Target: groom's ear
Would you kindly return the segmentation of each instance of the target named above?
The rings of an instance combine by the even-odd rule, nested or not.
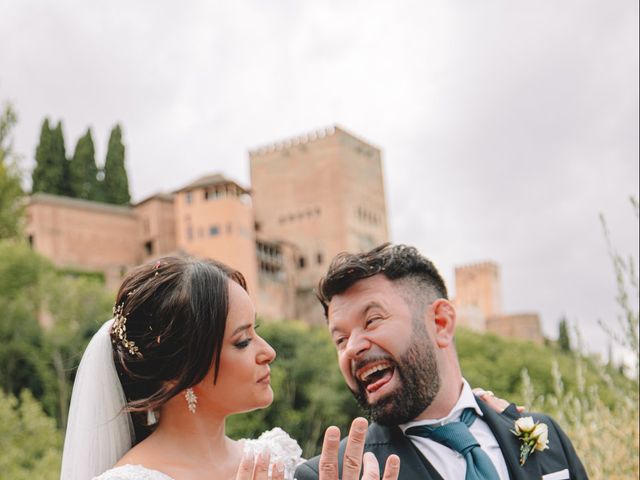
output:
[[[432,303],[431,308],[433,313],[434,331],[434,341],[439,348],[446,348],[452,344],[454,339],[456,320],[456,313],[455,308],[447,299],[438,299]]]

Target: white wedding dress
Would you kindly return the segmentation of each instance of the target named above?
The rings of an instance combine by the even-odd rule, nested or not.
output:
[[[281,429],[277,427],[269,431],[265,432],[257,439],[243,439],[245,451],[250,450],[256,453],[268,448],[271,454],[271,462],[274,463],[281,460],[285,466],[285,480],[294,480],[294,475],[295,469],[305,460],[301,457],[302,451],[297,442]],[[146,468],[140,465],[124,465],[109,470],[94,478],[94,480],[174,480],[170,476],[158,471]]]

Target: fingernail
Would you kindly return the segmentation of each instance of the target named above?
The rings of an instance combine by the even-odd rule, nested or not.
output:
[[[368,424],[368,422],[363,418],[359,418],[355,419],[353,424],[354,430],[358,433],[362,433],[366,431]]]
[[[326,437],[330,440],[339,440],[340,436],[340,429],[334,426],[330,426],[326,431]]]
[[[283,463],[280,461],[278,461],[275,466],[277,471],[278,472],[280,473],[284,471],[285,467]]]

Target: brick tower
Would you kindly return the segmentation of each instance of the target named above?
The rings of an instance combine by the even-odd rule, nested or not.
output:
[[[330,128],[250,151],[250,165],[253,203],[257,236],[292,245],[295,250],[296,264],[298,316],[308,318],[307,311],[318,307],[312,290],[325,272],[332,258],[341,251],[359,252],[368,250],[388,240],[387,218],[380,150],[339,127]]]
[[[487,327],[485,319],[502,313],[502,301],[500,287],[500,275],[498,263],[488,261],[457,267],[455,269],[456,295],[455,301],[459,324],[481,331],[485,331]]]

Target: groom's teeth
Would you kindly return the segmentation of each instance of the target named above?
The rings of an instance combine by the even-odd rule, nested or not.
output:
[[[390,365],[386,364],[378,364],[362,372],[359,376],[361,381],[363,381],[363,382],[367,380],[369,376],[376,372],[384,370],[390,368]]]

